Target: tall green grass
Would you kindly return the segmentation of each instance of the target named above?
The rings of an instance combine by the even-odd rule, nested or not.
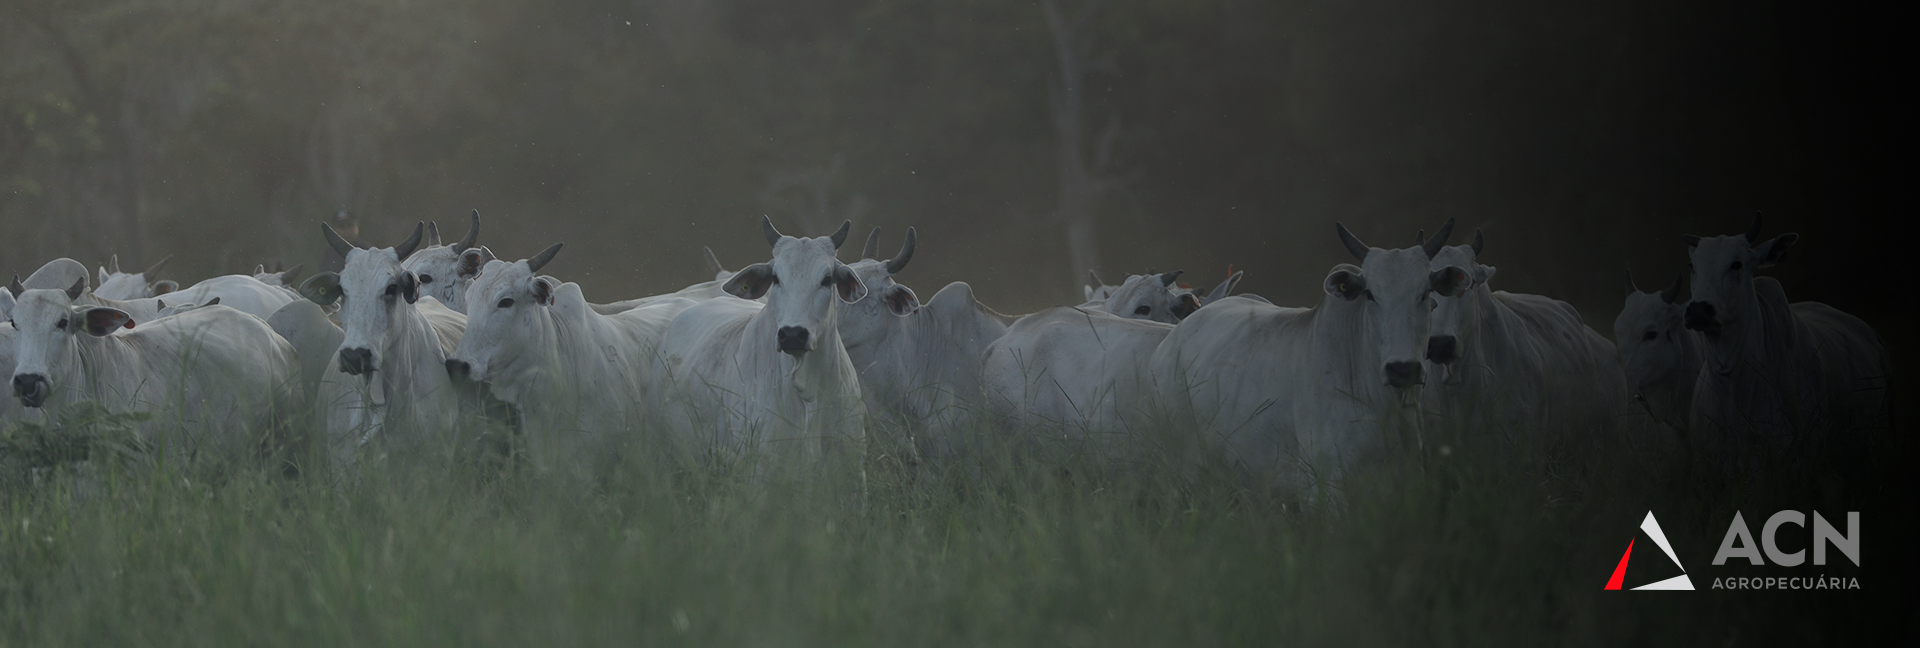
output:
[[[13,428],[0,455],[0,645],[876,645],[1461,645],[1739,645],[1837,642],[1890,629],[1913,633],[1916,608],[1903,593],[1915,528],[1905,488],[1910,443],[1890,434],[1863,456],[1823,457],[1759,481],[1726,481],[1659,433],[1529,444],[1475,431],[1436,432],[1424,452],[1399,455],[1352,478],[1338,504],[1300,506],[1202,470],[991,454],[969,464],[900,462],[884,449],[869,453],[864,480],[853,465],[771,482],[705,467],[632,462],[591,476],[456,466],[451,471],[372,463],[358,480],[288,479],[276,470],[129,460],[122,454],[35,456],[37,430]],[[1708,564],[1735,509],[1753,526],[1782,508],[1863,513],[1863,567],[1747,568]],[[1847,592],[1602,592],[1614,564],[1648,509],[1654,510],[1699,588],[1715,575],[1852,576],[1865,588]],[[1637,547],[1636,560],[1664,560],[1652,547]]]

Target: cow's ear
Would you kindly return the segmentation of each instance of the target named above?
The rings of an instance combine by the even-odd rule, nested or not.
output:
[[[897,316],[908,316],[920,309],[921,303],[914,292],[906,286],[898,284],[893,284],[882,291],[882,299],[889,312]]]
[[[0,319],[11,320],[11,311],[15,304],[15,297],[11,291],[5,290],[0,290]]]
[[[552,281],[545,277],[532,279],[531,290],[532,296],[537,303],[542,306],[552,306],[554,299],[554,287]]]
[[[322,272],[314,275],[301,284],[298,291],[304,297],[321,306],[331,306],[342,297],[338,274],[331,272]]]
[[[1329,294],[1351,302],[1366,293],[1367,287],[1366,279],[1357,267],[1344,264],[1327,276],[1324,286],[1325,291]]]
[[[103,265],[98,268],[98,282],[102,284],[106,283],[110,276],[109,272]]]
[[[162,280],[149,284],[154,296],[158,296],[174,292],[178,290],[179,286],[178,282],[173,280]]]
[[[844,303],[856,303],[868,295],[869,291],[857,274],[844,264],[836,264],[832,272],[831,278],[838,296]]]
[[[774,282],[775,276],[770,266],[765,263],[757,263],[741,269],[722,286],[722,291],[740,298],[752,300],[764,296]]]
[[[401,289],[402,295],[406,302],[410,304],[416,303],[419,297],[419,283],[417,275],[411,271],[405,271],[397,278],[397,282]]]
[[[1797,240],[1797,233],[1785,233],[1758,246],[1756,250],[1760,258],[1759,267],[1769,267],[1774,265]]]
[[[1430,272],[1430,287],[1436,294],[1446,297],[1457,297],[1465,293],[1471,285],[1470,278],[1466,271],[1456,266],[1448,266]]]
[[[1171,309],[1172,312],[1176,318],[1183,319],[1199,309],[1202,305],[1200,299],[1194,294],[1189,292],[1178,295]]]
[[[470,278],[478,275],[484,267],[488,261],[495,260],[489,248],[483,246],[467,248],[460,253],[459,261],[456,272],[459,277]]]
[[[1475,279],[1475,283],[1483,284],[1489,282],[1497,273],[1497,267],[1482,264],[1475,265],[1478,275]]]
[[[84,310],[80,318],[84,324],[85,331],[90,335],[97,337],[103,337],[120,328],[132,329],[136,324],[129,314],[118,309],[102,307],[95,307]]]

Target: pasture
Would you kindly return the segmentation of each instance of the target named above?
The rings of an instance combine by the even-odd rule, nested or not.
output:
[[[1211,470],[1100,461],[1070,451],[1044,463],[990,450],[968,463],[908,470],[878,435],[859,475],[850,465],[789,483],[763,483],[706,466],[631,463],[595,476],[503,470],[465,464],[430,472],[373,463],[351,484],[152,459],[127,447],[123,421],[95,415],[55,437],[31,425],[9,426],[0,453],[0,645],[1733,645],[1838,643],[1912,625],[1913,606],[1897,593],[1913,561],[1898,550],[1915,531],[1903,473],[1913,448],[1904,433],[1879,438],[1868,452],[1765,467],[1753,483],[1729,483],[1658,435],[1578,440],[1552,448],[1473,430],[1444,430],[1354,479],[1340,501],[1299,505],[1245,489]],[[1711,592],[1706,575],[1776,575],[1783,569],[1707,565],[1733,509],[1755,517],[1784,509],[1864,512],[1865,565],[1802,566],[1789,575],[1859,577],[1861,592]],[[1604,592],[1601,587],[1635,525],[1654,508],[1701,592]]]

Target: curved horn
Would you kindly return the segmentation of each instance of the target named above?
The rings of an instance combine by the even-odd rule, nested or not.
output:
[[[893,258],[886,262],[886,268],[889,274],[897,274],[903,270],[912,258],[916,247],[917,234],[915,228],[910,226],[900,252]]]
[[[1638,293],[1639,291],[1632,277],[1630,267],[1625,270],[1626,283],[1625,284],[1625,295],[1630,296]]]
[[[154,279],[161,270],[171,259],[173,255],[167,255],[144,271],[142,274],[148,280]]]
[[[112,274],[120,274],[121,272],[119,261],[118,261],[117,253],[111,255],[108,265],[109,272]]]
[[[784,237],[773,225],[769,217],[763,214],[763,230],[768,243],[770,247],[775,245]]]
[[[851,220],[845,220],[839,229],[829,236],[831,242],[836,250],[844,243],[850,230],[851,224]]]
[[[1762,217],[1761,212],[1756,211],[1749,229],[1745,234],[1745,236],[1750,245],[1756,244],[1760,241],[1760,237],[1762,222]]]
[[[703,246],[703,256],[709,273],[715,275],[725,271],[723,267],[717,259],[710,247]]]
[[[1684,269],[1678,273],[1672,284],[1666,288],[1660,291],[1660,296],[1663,301],[1671,305],[1678,304],[1681,289],[1687,278],[1687,273]]]
[[[1697,235],[1685,234],[1683,237],[1683,241],[1690,247],[1697,247],[1702,238]]]
[[[1424,244],[1422,246],[1423,250],[1430,259],[1436,256],[1440,250],[1444,247],[1451,233],[1454,223],[1454,218],[1449,218],[1436,234]]]
[[[408,238],[394,248],[398,260],[404,261],[417,249],[421,241],[424,230],[424,223],[417,221],[415,229]]]
[[[83,294],[87,287],[87,280],[85,276],[77,277],[73,285],[66,290],[66,294],[70,300],[79,298]]]
[[[289,278],[298,276],[299,271],[303,268],[304,264],[300,263],[280,271],[279,272],[283,283],[286,283]]]
[[[1178,276],[1182,274],[1185,270],[1177,270],[1161,274],[1160,278],[1164,286],[1169,287],[1173,285],[1177,280]]]
[[[538,272],[543,267],[558,253],[564,244],[563,242],[554,244],[528,260],[527,262],[530,270],[534,272]]]
[[[1417,245],[1421,245],[1425,243],[1426,237],[1424,232],[1424,228],[1420,228],[1417,232],[1415,243]]]
[[[1102,281],[1094,270],[1089,269],[1087,275],[1087,285],[1089,288],[1098,289],[1104,285]]]
[[[427,223],[428,230],[426,240],[426,245],[432,247],[441,245],[441,237],[437,225],[437,221],[429,220]]]
[[[1484,237],[1482,231],[1476,227],[1474,238],[1470,245],[1476,257],[1480,255],[1484,246]]]
[[[477,242],[477,238],[480,227],[480,219],[476,208],[470,212],[470,227],[468,233],[461,239],[453,244],[451,248],[453,252],[458,253],[474,246]]]
[[[7,287],[8,290],[16,299],[23,293],[25,289],[16,272]]]
[[[1349,251],[1358,259],[1364,261],[1369,251],[1370,247],[1360,240],[1340,223],[1336,223],[1336,229],[1341,241]]]
[[[881,229],[879,226],[875,226],[870,233],[865,242],[861,256],[861,259],[877,259],[877,251],[878,237]]]
[[[325,239],[332,249],[344,258],[357,247],[343,239],[331,226],[321,221],[320,225]]]

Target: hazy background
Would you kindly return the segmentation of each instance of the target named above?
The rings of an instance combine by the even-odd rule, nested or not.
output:
[[[366,241],[391,246],[418,220],[436,219],[457,238],[472,207],[486,219],[481,241],[506,258],[524,257],[557,240],[569,245],[550,271],[581,283],[596,302],[661,292],[703,279],[698,248],[710,244],[730,268],[765,259],[761,213],[790,234],[820,235],[848,216],[858,226],[842,257],[852,260],[868,227],[882,224],[889,256],[909,224],[920,228],[920,251],[902,280],[926,297],[950,280],[968,280],[987,304],[1011,314],[1079,300],[1081,269],[1069,257],[1068,222],[1082,222],[1103,275],[1184,267],[1196,284],[1212,284],[1230,263],[1249,272],[1242,289],[1287,305],[1313,302],[1329,266],[1349,259],[1332,233],[1341,220],[1372,244],[1399,247],[1455,216],[1459,243],[1484,227],[1496,287],[1572,300],[1594,322],[1610,322],[1620,303],[1621,269],[1630,262],[1645,289],[1663,286],[1685,262],[1680,233],[1738,233],[1756,209],[1768,213],[1767,236],[1796,229],[1803,239],[1776,271],[1795,299],[1820,299],[1882,321],[1915,301],[1911,283],[1891,279],[1905,243],[1880,216],[1910,218],[1906,123],[1891,97],[1912,80],[1893,18],[1853,7],[1767,2],[1111,0],[1100,5],[1063,50],[1039,0],[619,1],[6,0],[0,22],[0,269],[24,273],[59,255],[94,264],[116,251],[130,269],[176,253],[166,275],[188,281],[277,260],[314,264],[324,246],[313,223],[345,208],[360,216]],[[1079,93],[1062,91],[1062,51],[1079,60]],[[1082,140],[1065,156],[1059,144],[1067,133]],[[1071,20],[1085,3],[1060,0]]]

